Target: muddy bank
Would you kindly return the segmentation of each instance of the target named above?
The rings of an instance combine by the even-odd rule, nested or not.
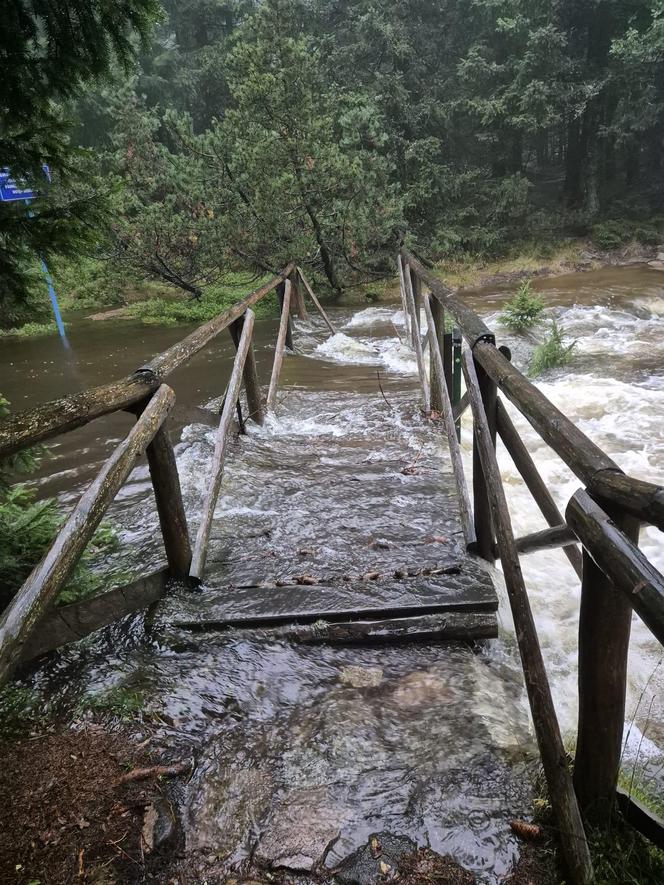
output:
[[[0,807],[0,881],[20,885],[70,885],[74,882],[104,884],[142,882],[146,877],[159,881],[168,881],[162,873],[177,845],[176,813],[169,784],[156,775],[167,762],[167,752],[144,741],[137,743],[122,733],[97,724],[88,725],[78,731],[55,729],[4,740],[0,746],[3,762],[0,772],[0,789],[5,800]]]

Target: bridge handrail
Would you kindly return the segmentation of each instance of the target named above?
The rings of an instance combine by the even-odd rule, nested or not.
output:
[[[613,809],[621,758],[627,683],[627,662],[632,612],[636,612],[658,640],[664,645],[664,578],[638,548],[639,525],[646,523],[664,531],[664,487],[628,475],[512,364],[509,348],[496,346],[494,335],[481,318],[452,290],[433,275],[406,248],[401,250],[398,262],[404,305],[408,294],[439,304],[438,316],[427,310],[436,328],[427,335],[434,345],[444,327],[444,310],[457,322],[468,345],[462,358],[467,394],[456,402],[452,420],[447,409],[442,411],[449,436],[452,421],[470,404],[474,423],[472,521],[476,538],[467,548],[492,563],[500,556],[515,624],[533,718],[551,797],[562,832],[567,836],[566,854],[573,882],[587,882],[592,875],[583,830],[579,828],[577,800],[583,811],[606,823]],[[558,754],[562,746],[558,726],[519,561],[522,554],[561,546],[582,582],[579,627],[579,718],[573,793],[560,776]],[[586,486],[571,498],[563,517],[498,394],[500,389],[542,438]],[[501,438],[523,480],[551,528],[515,539],[495,451],[497,434]],[[419,322],[419,309],[412,309],[411,322]],[[432,393],[438,381],[432,370],[430,383]],[[453,468],[463,472],[463,465],[453,458]],[[423,283],[431,294],[421,295]]]
[[[99,417],[137,405],[157,389],[170,374],[189,359],[220,333],[242,317],[247,309],[262,299],[294,273],[296,265],[292,261],[281,272],[209,321],[200,326],[184,338],[129,375],[119,380],[51,401],[36,407],[10,416],[0,423],[0,458],[17,452],[60,434],[80,427]]]
[[[276,393],[286,340],[292,348],[290,316],[294,313],[304,320],[307,314],[298,279],[313,293],[301,270],[292,262],[279,274],[162,353],[127,378],[46,404],[3,422],[0,433],[3,443],[2,454],[14,452],[61,432],[69,431],[102,415],[124,408],[138,415],[136,423],[102,466],[65,520],[41,561],[37,564],[0,617],[0,686],[8,679],[22,659],[29,657],[36,644],[30,642],[38,624],[51,608],[116,495],[143,453],[147,456],[168,567],[148,581],[137,597],[135,585],[129,586],[125,610],[115,594],[110,608],[112,620],[154,599],[155,587],[166,588],[165,575],[185,581],[201,578],[207,552],[210,525],[222,481],[225,453],[233,414],[237,406],[241,430],[244,426],[239,406],[240,386],[244,384],[250,415],[258,424],[263,422],[264,407],[253,347],[254,314],[250,307],[278,286],[280,322],[270,386],[269,411],[276,408]],[[164,423],[175,401],[175,392],[162,381],[224,329],[228,327],[237,350],[223,405],[202,519],[192,552],[174,449]],[[333,327],[315,296],[311,298],[323,316],[329,328]],[[102,600],[101,623],[108,623]]]
[[[567,417],[524,375],[511,363],[502,350],[492,346],[495,336],[480,317],[450,289],[428,271],[417,259],[404,249],[401,254],[412,270],[457,322],[476,359],[484,370],[547,443],[594,494],[606,503],[617,505],[634,517],[664,530],[664,487],[629,476]]]

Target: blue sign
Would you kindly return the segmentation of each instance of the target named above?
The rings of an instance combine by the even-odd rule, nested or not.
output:
[[[38,192],[22,180],[17,180],[11,177],[9,170],[6,167],[0,170],[0,202],[23,201],[29,201],[35,198]],[[42,167],[45,178],[50,181],[50,172],[48,167],[45,163]]]

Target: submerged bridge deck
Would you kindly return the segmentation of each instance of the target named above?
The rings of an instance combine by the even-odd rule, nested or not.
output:
[[[286,346],[293,346],[291,314],[306,319],[305,288],[333,334],[335,330],[300,270],[294,265],[125,379],[58,400],[4,422],[0,432],[0,455],[7,455],[118,410],[134,411],[138,420],[75,506],[43,560],[34,569],[0,620],[0,680],[7,680],[21,663],[157,601],[146,623],[151,630],[189,634],[229,628],[267,629],[300,641],[348,642],[412,638],[486,638],[496,635],[497,597],[486,565],[501,559],[538,744],[571,882],[591,882],[593,873],[579,807],[608,815],[615,793],[622,741],[630,619],[635,610],[660,642],[664,642],[664,579],[638,549],[639,524],[650,523],[664,530],[664,488],[627,476],[514,367],[482,320],[406,251],[399,256],[400,287],[409,343],[417,361],[421,401],[412,403],[410,428],[419,440],[419,450],[393,432],[396,423],[389,399],[383,395],[382,412],[349,434],[332,434],[315,444],[279,431],[270,415],[280,414],[277,391]],[[53,604],[109,506],[142,454],[146,452],[169,569],[89,602],[58,608]],[[561,547],[582,581],[579,657],[580,716],[574,783],[570,775],[518,556],[547,547]],[[228,327],[238,350],[211,449],[202,468],[203,497],[193,520],[185,513],[175,453],[164,422],[176,398],[165,378]],[[501,390],[583,483],[562,516],[499,397]],[[498,433],[551,529],[515,539],[494,451]],[[280,324],[265,404],[252,348],[254,317],[251,306],[276,288],[280,298]],[[264,525],[249,505],[246,520],[226,521],[220,499],[225,461],[234,459],[234,499],[260,495],[260,474],[267,457],[272,466],[270,495],[280,502]],[[457,437],[457,417],[470,405],[475,429],[471,495]],[[249,419],[263,428],[234,450],[232,440],[236,412],[241,426]],[[343,423],[350,392],[339,385],[329,394]],[[465,338],[463,356],[445,327],[446,310]],[[461,363],[468,392],[460,397]],[[422,340],[421,307],[427,319],[427,335]],[[241,387],[246,393],[246,411],[239,409]]]

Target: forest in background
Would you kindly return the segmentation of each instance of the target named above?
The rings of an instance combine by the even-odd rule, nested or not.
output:
[[[591,236],[601,248],[614,248],[631,239],[657,244],[663,207],[664,85],[664,2],[660,0],[421,0],[334,2],[330,0],[164,0],[130,0],[123,10],[105,14],[101,3],[69,2],[66,23],[54,8],[35,29],[33,2],[12,0],[15,24],[0,40],[0,56],[9,75],[0,87],[0,145],[12,173],[38,176],[37,165],[48,161],[55,181],[33,205],[34,217],[28,220],[22,205],[0,204],[0,326],[9,327],[47,315],[34,256],[39,253],[52,262],[59,287],[77,293],[81,304],[113,303],[147,279],[197,300],[238,273],[263,274],[296,257],[334,295],[348,286],[390,275],[396,246],[403,241],[432,262],[457,256],[496,256],[530,240],[548,246],[569,236]],[[41,90],[39,64],[51,64],[48,91]]]

